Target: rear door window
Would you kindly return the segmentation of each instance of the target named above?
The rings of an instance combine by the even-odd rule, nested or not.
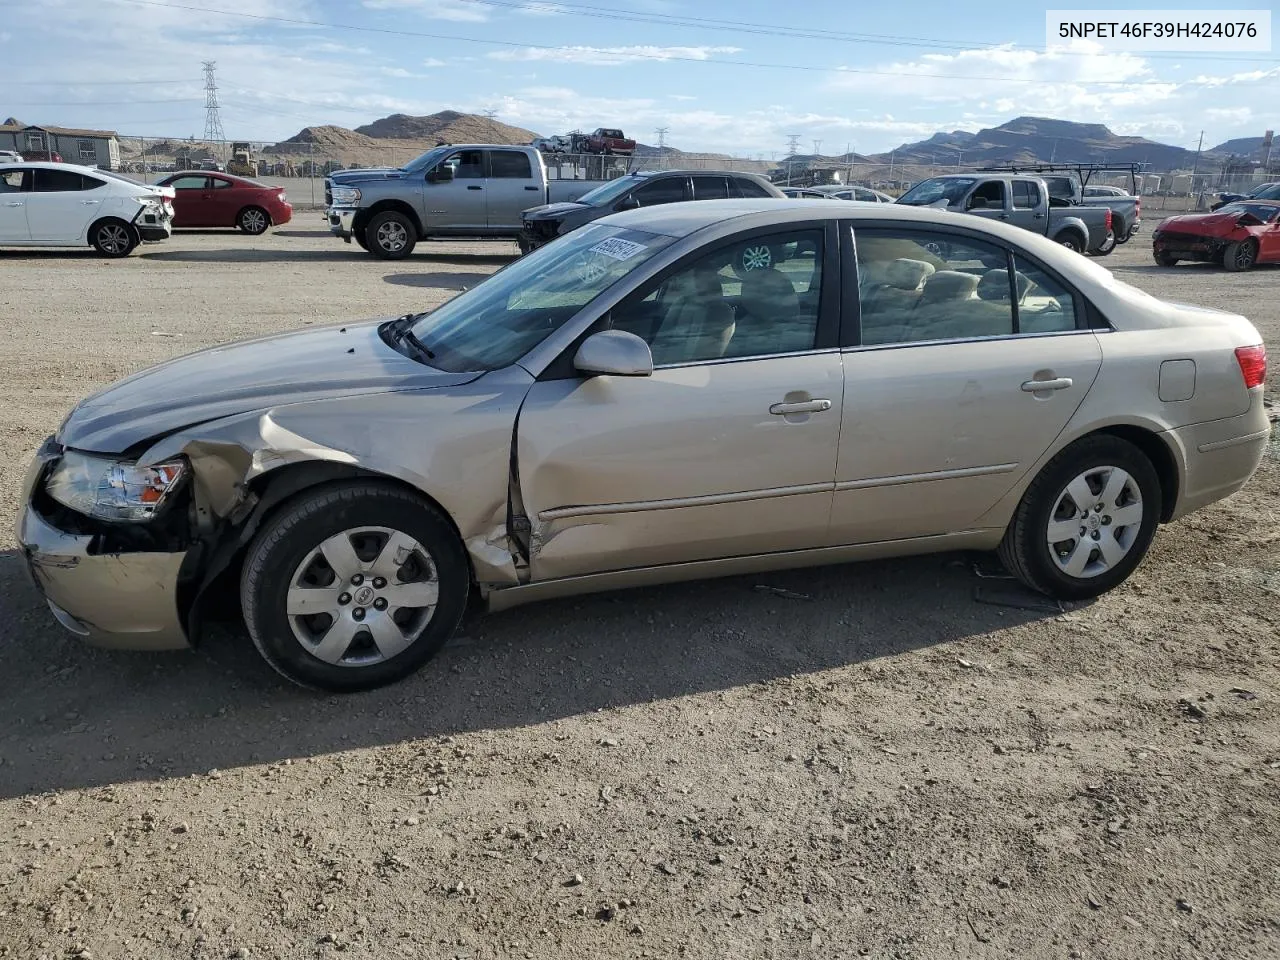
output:
[[[103,181],[90,177],[86,177],[74,171],[38,168],[34,171],[34,192],[75,192],[102,186]]]
[[[729,194],[725,178],[721,176],[693,176],[694,200],[721,199],[728,198]]]
[[[490,152],[491,171],[490,176],[494,178],[527,179],[532,179],[532,170],[530,160],[527,154],[517,151],[494,150]]]

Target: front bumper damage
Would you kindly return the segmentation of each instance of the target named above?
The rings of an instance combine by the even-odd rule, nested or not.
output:
[[[180,649],[189,645],[177,604],[179,575],[187,552],[119,551],[99,533],[64,530],[55,525],[55,519],[40,510],[38,489],[47,471],[62,451],[49,439],[40,450],[29,469],[23,491],[23,505],[17,521],[16,536],[28,575],[60,624],[92,645],[110,648],[151,650]]]
[[[1170,256],[1182,260],[1196,262],[1213,262],[1220,261],[1226,247],[1230,242],[1228,239],[1195,234],[1170,231],[1158,231],[1153,236],[1153,249],[1155,253]]]

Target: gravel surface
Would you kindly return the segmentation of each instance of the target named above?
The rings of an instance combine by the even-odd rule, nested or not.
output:
[[[54,624],[21,574],[7,520],[0,551],[0,956],[19,958],[441,957],[970,958],[1276,958],[1280,949],[1280,443],[1241,494],[1160,531],[1153,552],[1129,583],[1098,601],[1062,611],[993,604],[1004,588],[987,558],[953,555],[767,575],[545,603],[479,621],[420,674],[393,688],[348,698],[311,695],[279,682],[232,623],[213,631],[199,652],[147,655],[88,650]],[[267,237],[189,233],[115,263],[76,253],[0,253],[0,360],[5,367],[0,496],[11,519],[28,455],[82,395],[153,362],[229,339],[431,306],[507,263],[512,244],[425,244],[404,263],[384,264],[321,233],[305,217]],[[1165,298],[1246,309],[1278,354],[1280,270],[1231,275],[1206,267],[1154,268],[1144,236],[1103,261],[1129,280]]]

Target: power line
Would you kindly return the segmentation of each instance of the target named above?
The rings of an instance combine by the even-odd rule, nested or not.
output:
[[[558,2],[555,6],[568,15],[663,25],[693,27],[754,34],[883,46],[895,46],[959,50],[1008,48],[1012,52],[1042,52],[1039,48],[1010,45],[985,41],[965,43],[939,39],[908,36],[846,32],[806,27],[791,27],[781,24],[699,17],[683,14],[650,13],[603,6]],[[527,5],[521,0],[465,0],[472,4],[516,10],[524,9]],[[1165,53],[1180,60],[1228,60],[1240,63],[1243,58],[1230,54],[1219,56],[1210,55],[1188,56]],[[1097,56],[1096,52],[1060,50],[1058,54],[1072,56]],[[1275,58],[1254,58],[1251,62],[1280,62]],[[1162,56],[1158,52],[1143,56]]]
[[[215,75],[216,61],[202,61],[205,80],[206,102],[206,115],[204,133],[204,138],[209,141],[221,141],[225,139],[225,135],[220,117],[217,93],[218,89]]]
[[[199,98],[171,98],[169,99],[135,100],[107,101],[64,101],[50,102],[16,101],[16,106],[24,108],[35,107],[69,107],[92,106],[113,106],[144,105],[164,103],[194,103],[201,102]]]
[[[980,76],[869,70],[853,68],[677,56],[656,53],[626,52],[627,59],[737,66],[810,72],[893,77],[898,79],[913,78],[1040,84],[1067,83],[1079,86],[1179,86],[1178,81],[1130,80],[1095,80],[1049,81],[1037,78]],[[561,53],[566,49],[562,46],[528,43],[330,22],[217,9],[210,9],[151,0],[118,0],[127,3],[293,25],[347,30],[365,33],[447,41]],[[1189,81],[1186,85],[1204,85],[1209,81]],[[1266,71],[1258,80],[1271,77],[1272,71]]]
[[[19,80],[15,81],[5,80],[6,86],[50,86],[59,87],[125,85],[167,85],[192,84],[200,82],[194,79],[188,79],[105,81],[94,79],[79,81],[53,80]]]

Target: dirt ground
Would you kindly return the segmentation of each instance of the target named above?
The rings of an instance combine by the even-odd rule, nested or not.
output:
[[[734,958],[1277,958],[1280,948],[1280,443],[1241,494],[1161,531],[1151,555],[1129,583],[1103,599],[1065,611],[1004,606],[986,558],[952,555],[725,580],[547,603],[482,620],[415,678],[371,695],[313,696],[280,682],[237,630],[217,629],[198,652],[148,655],[91,651],[56,626],[21,573],[9,527],[27,457],[82,395],[160,359],[238,337],[430,306],[497,269],[515,249],[508,244],[426,244],[408,261],[386,265],[328,236],[310,216],[258,240],[219,232],[182,236],[115,263],[76,253],[1,253],[0,499],[0,957],[24,958]],[[1104,261],[1127,279],[1167,299],[1246,308],[1280,354],[1280,269],[1235,276],[1207,267],[1154,268],[1143,236]]]

